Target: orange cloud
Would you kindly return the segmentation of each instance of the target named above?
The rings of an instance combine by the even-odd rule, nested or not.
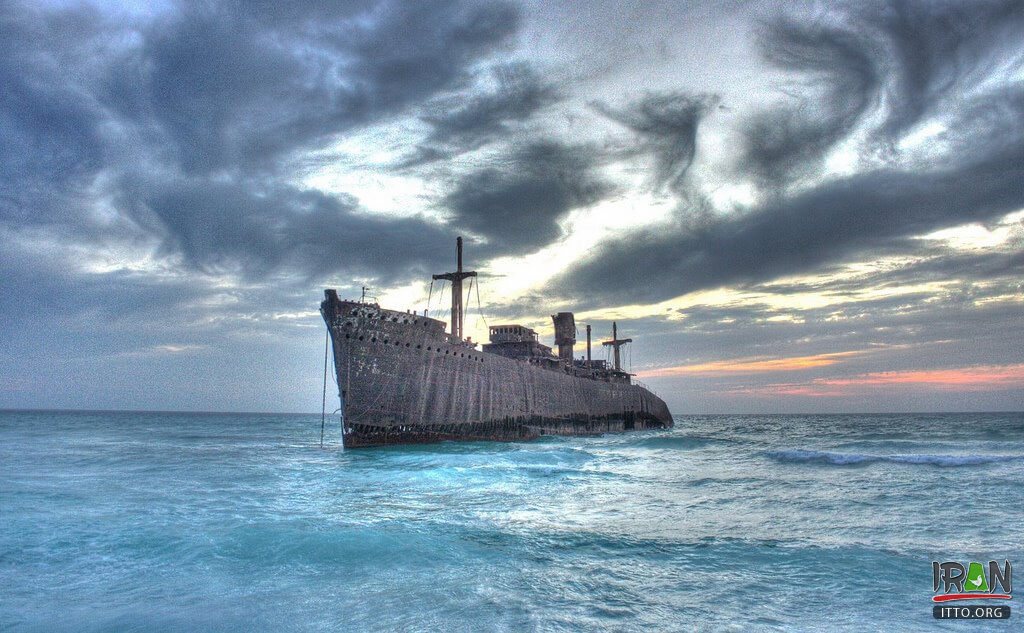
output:
[[[998,366],[982,366],[952,369],[924,370],[917,370],[894,372],[876,372],[850,378],[820,380],[821,384],[837,386],[858,385],[881,385],[914,384],[945,387],[993,389],[1009,387],[1024,387],[1024,364]]]
[[[860,350],[834,353],[784,358],[771,358],[759,357],[685,365],[661,368],[639,372],[638,376],[644,378],[689,375],[704,375],[709,376],[796,371],[829,366],[837,363],[840,359],[861,354]]]
[[[856,395],[870,392],[872,388],[891,386],[915,387],[934,390],[963,392],[972,391],[993,391],[1017,388],[1024,388],[1024,363],[1015,365],[981,366],[947,369],[895,371],[891,372],[873,372],[845,378],[819,378],[803,383],[776,384],[727,390],[730,393],[763,396],[797,396],[826,398]]]

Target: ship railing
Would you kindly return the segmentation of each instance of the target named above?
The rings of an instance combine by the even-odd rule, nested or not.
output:
[[[633,383],[645,389],[650,392],[657,397],[657,391],[645,383],[637,380]]]
[[[479,343],[475,342],[471,342],[452,335],[448,333],[445,333],[444,338],[445,342],[452,345],[464,347],[468,349],[476,349],[476,347]]]

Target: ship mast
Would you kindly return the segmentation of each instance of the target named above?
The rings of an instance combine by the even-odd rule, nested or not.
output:
[[[621,371],[620,351],[620,347],[628,343],[632,342],[632,338],[626,339],[617,339],[617,326],[616,322],[613,322],[613,335],[612,340],[603,342],[602,346],[612,346],[614,351],[614,371]]]
[[[464,316],[462,298],[462,283],[465,278],[478,276],[476,271],[463,271],[463,241],[461,235],[457,240],[457,270],[453,272],[433,275],[432,279],[450,281],[452,285],[451,300],[451,334],[459,340],[463,340],[463,320]]]

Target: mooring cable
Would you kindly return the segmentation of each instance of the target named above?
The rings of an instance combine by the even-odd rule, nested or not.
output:
[[[323,448],[325,427],[326,407],[326,390],[328,366],[328,353],[329,347],[330,333],[329,328],[325,331],[325,342],[324,365],[323,383],[322,406],[321,434],[320,439],[320,447]]]

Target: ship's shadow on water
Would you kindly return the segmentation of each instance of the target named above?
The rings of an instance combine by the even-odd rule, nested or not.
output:
[[[319,416],[254,416],[35,413],[0,415],[0,631],[171,631],[444,631],[711,630],[774,631],[949,630],[930,616],[931,560],[1024,560],[1018,525],[1024,525],[1024,415],[918,416],[678,416],[676,429],[507,443],[475,442],[340,450],[338,429],[328,429],[325,448],[319,449]],[[1015,630],[997,621],[992,630]]]

